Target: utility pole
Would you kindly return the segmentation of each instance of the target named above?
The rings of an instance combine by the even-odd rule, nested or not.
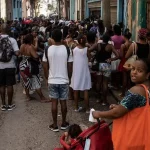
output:
[[[102,6],[101,5],[102,10],[102,19],[104,23],[104,26],[108,29],[110,27],[111,23],[111,11],[110,13],[111,8],[110,4],[110,0],[102,0],[102,4],[101,2]]]

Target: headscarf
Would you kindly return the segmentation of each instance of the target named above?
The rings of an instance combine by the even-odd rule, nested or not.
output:
[[[141,28],[138,33],[138,36],[141,38],[147,39],[146,38],[148,31],[147,29],[143,28]]]

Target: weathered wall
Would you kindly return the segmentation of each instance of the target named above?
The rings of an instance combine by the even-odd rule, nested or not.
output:
[[[128,26],[129,28],[132,32],[132,38],[133,40],[137,40],[138,36],[137,35],[139,29],[142,28],[146,28],[146,0],[129,0],[128,7]]]

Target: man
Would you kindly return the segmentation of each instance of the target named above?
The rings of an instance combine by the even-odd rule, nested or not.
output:
[[[62,37],[62,33],[59,29],[55,29],[52,33],[52,38],[54,41],[54,45],[50,46],[47,52],[47,54],[45,53],[43,57],[43,63],[44,71],[46,79],[48,79],[49,89],[49,95],[52,101],[52,110],[51,108],[53,120],[53,124],[49,126],[49,129],[53,131],[58,132],[59,130],[57,123],[58,102],[58,100],[60,100],[62,116],[62,122],[61,129],[64,130],[68,128],[70,123],[66,122],[67,107],[66,100],[68,99],[69,89],[69,82],[67,66],[67,61],[69,62],[68,58],[69,54],[67,48],[61,43]],[[49,72],[48,70],[49,67]]]
[[[12,58],[9,59],[11,60],[7,62],[3,62],[1,58],[0,65],[0,93],[2,101],[2,103],[1,110],[4,111],[9,110],[13,110],[15,108],[15,104],[12,103],[13,93],[13,85],[15,85],[16,84],[15,75],[16,66],[15,68],[15,62],[12,55]],[[6,25],[4,24],[3,23],[0,27],[0,40],[3,40],[1,39],[8,37],[8,38],[8,42],[10,42],[10,45],[12,49],[14,54],[18,55],[19,48],[18,47],[16,40],[13,38],[7,36],[7,30],[8,32]],[[6,104],[5,97],[6,89],[7,87],[8,104],[8,105]],[[1,55],[2,53],[2,49],[0,49]],[[7,50],[5,49],[4,49],[5,51]],[[1,57],[2,59],[2,54]],[[1,45],[2,47],[2,44]]]

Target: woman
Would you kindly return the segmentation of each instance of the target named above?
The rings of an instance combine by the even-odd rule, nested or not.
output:
[[[139,58],[148,58],[150,53],[149,54],[150,48],[150,47],[148,43],[147,42],[147,36],[148,30],[143,28],[139,30],[138,34],[138,38],[139,38],[138,42],[135,43],[135,42],[131,45],[128,51],[125,56],[126,60],[127,59],[133,55],[133,54],[134,49],[136,53],[138,57]]]
[[[32,74],[31,71],[32,66],[31,65],[31,61],[36,61],[37,64],[38,62],[38,56],[36,52],[35,47],[33,45],[33,41],[34,39],[32,35],[30,34],[29,34],[25,36],[24,40],[24,44],[22,44],[20,50],[20,54],[21,54],[23,59],[22,60],[20,63],[20,73],[23,86],[25,89],[26,95],[28,99],[29,100],[33,99],[32,98],[29,93],[29,89],[36,90],[36,91],[40,97],[41,102],[47,102],[47,101],[43,94],[41,90],[41,83],[39,78],[39,74]],[[39,70],[38,66],[36,71],[38,72],[38,68]]]
[[[103,22],[103,20],[98,20],[98,24],[97,33],[97,37],[99,41],[103,36],[105,32],[106,29],[105,28]]]
[[[111,37],[112,42],[113,41],[115,49],[116,49],[119,54],[120,57],[120,52],[121,46],[124,42],[124,40],[121,34],[121,27],[118,25],[114,25],[113,29],[114,31],[114,36]],[[111,82],[114,86],[114,87],[118,89],[121,81],[121,74],[119,74],[118,70],[119,62],[120,64],[120,59],[117,60],[113,62],[112,61],[111,68],[113,72],[112,73],[112,78]],[[112,54],[112,59],[114,56],[114,54]]]
[[[99,66],[97,75],[98,77],[97,83],[99,83],[99,86],[102,86],[98,88],[101,89],[102,97],[102,101],[101,99],[102,105],[106,105],[107,103],[108,84],[109,79],[111,74],[111,62],[112,62],[118,59],[119,57],[118,53],[117,52],[114,48],[112,44],[109,44],[110,40],[110,37],[109,36],[105,34],[102,39],[103,39],[100,43],[96,44],[98,45],[98,50],[95,57],[96,58],[96,62],[100,65],[97,66]],[[112,53],[114,53],[115,57],[113,58],[111,58]],[[91,50],[91,49],[92,48],[88,49]]]
[[[87,50],[89,49],[86,46],[86,37],[83,35],[79,35],[78,38],[78,43],[79,43],[73,50],[73,72],[71,80],[71,87],[74,91],[75,109],[76,113],[77,112],[81,111],[82,108],[78,106],[79,92],[79,91],[83,91],[84,93],[84,99],[85,103],[86,113],[89,113],[89,91],[91,88],[91,77],[88,64],[88,57],[89,55]]]
[[[114,150],[149,150],[150,146],[149,137],[150,139],[150,118],[149,120],[150,113],[149,96],[148,98],[149,93],[150,83],[150,63],[148,60],[144,59],[139,59],[134,62],[131,72],[131,79],[134,84],[135,82],[135,86],[130,89],[122,100],[119,106],[114,104],[110,105],[110,110],[106,111],[97,111],[93,112],[93,117],[96,118],[103,118],[114,119],[112,137],[114,146]]]
[[[126,29],[123,35],[123,36],[125,43],[121,45],[120,54],[121,61],[119,65],[118,69],[122,74],[123,78],[123,82],[122,93],[118,96],[123,97],[125,96],[125,93],[128,87],[130,82],[130,78],[128,78],[129,76],[129,71],[128,71],[123,67],[126,61],[125,56],[128,50],[132,43],[130,40],[132,35],[129,31],[130,30]]]

